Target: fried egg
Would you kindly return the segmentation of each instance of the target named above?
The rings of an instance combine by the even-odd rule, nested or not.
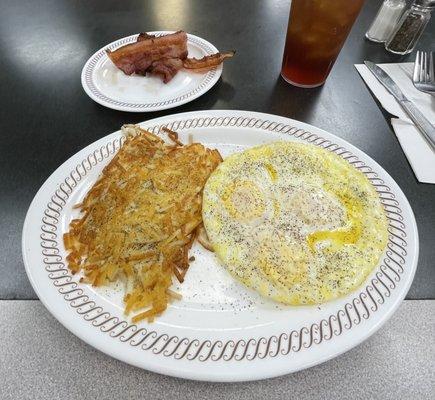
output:
[[[387,241],[387,219],[378,195],[366,176],[336,154],[314,145],[295,142],[275,142],[229,156],[210,176],[204,188],[203,199],[203,221],[211,244],[219,260],[235,278],[264,296],[283,303],[293,305],[322,303],[345,295],[359,287],[378,263],[385,249]]]

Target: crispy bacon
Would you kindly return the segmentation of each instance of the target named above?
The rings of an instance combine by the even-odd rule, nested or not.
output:
[[[190,70],[205,70],[213,68],[221,64],[225,59],[233,57],[236,51],[230,51],[223,53],[217,53],[212,55],[206,56],[200,59],[192,58],[186,58],[183,62],[183,67]]]
[[[108,56],[117,67],[122,70],[125,74],[130,75],[134,73],[142,75],[150,74],[160,76],[165,84],[169,82],[176,74],[180,69],[184,68],[190,71],[200,72],[204,72],[221,64],[224,60],[233,56],[235,52],[218,53],[198,59],[194,58],[187,58],[188,53],[187,48],[187,34],[181,30],[175,33],[162,36],[150,35],[146,33],[140,33],[137,38],[137,42],[120,47],[113,51],[107,50]]]
[[[137,42],[145,40],[150,39],[156,38],[156,35],[151,35],[147,33],[143,32],[139,34],[137,38]]]
[[[183,66],[183,61],[178,58],[164,58],[153,62],[147,71],[151,74],[158,75],[162,77],[164,83],[168,83]]]
[[[114,64],[126,74],[130,75],[134,73],[145,75],[155,62],[165,59],[177,59],[184,60],[187,56],[187,33],[180,31],[175,33],[158,37],[151,35],[143,34],[138,41],[121,47],[113,51],[107,50],[108,56]]]

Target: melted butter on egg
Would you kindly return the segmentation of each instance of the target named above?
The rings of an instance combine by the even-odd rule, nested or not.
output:
[[[276,170],[271,163],[266,163],[265,166],[266,169],[272,182],[276,182],[278,178],[278,174]]]
[[[360,285],[377,264],[386,246],[387,234],[387,221],[376,191],[365,176],[337,155],[316,146],[293,142],[278,142],[261,146],[230,156],[214,171],[205,185],[203,199],[203,220],[210,240],[220,261],[237,279],[265,296],[287,304],[308,304],[321,303],[345,295]]]
[[[332,248],[337,249],[345,245],[354,244],[360,239],[362,232],[362,207],[360,202],[351,194],[347,191],[343,192],[339,192],[335,191],[335,195],[339,198],[346,211],[346,221],[345,225],[335,229],[314,231],[307,236],[307,241],[309,246],[312,251],[315,251],[315,244],[322,241],[329,241]]]

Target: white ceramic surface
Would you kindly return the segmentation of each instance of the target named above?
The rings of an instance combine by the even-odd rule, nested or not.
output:
[[[413,213],[405,196],[395,182],[376,162],[347,142],[318,128],[294,120],[267,114],[242,111],[203,111],[167,116],[145,122],[141,125],[157,133],[163,125],[180,132],[180,139],[186,141],[189,134],[197,141],[218,149],[224,156],[251,146],[278,140],[300,140],[321,146],[340,155],[367,175],[379,193],[389,219],[389,243],[382,261],[360,289],[343,298],[318,306],[291,307],[278,304],[263,298],[232,279],[212,254],[196,244],[193,249],[195,260],[190,266],[185,283],[177,288],[184,298],[172,304],[166,312],[151,325],[145,322],[135,327],[123,313],[122,288],[117,287],[98,289],[76,283],[77,278],[70,276],[66,265],[62,236],[76,212],[72,207],[80,201],[119,147],[122,134],[117,131],[88,146],[69,159],[52,174],[37,193],[28,211],[23,230],[23,256],[28,276],[38,296],[52,314],[66,327],[89,344],[114,357],[134,365],[160,373],[192,379],[216,381],[235,381],[259,379],[290,373],[325,361],[353,347],[374,333],[393,313],[407,293],[415,272],[418,256],[418,234]]]
[[[106,54],[107,49],[113,50],[119,47],[136,41],[137,35],[133,35],[113,42],[96,52],[86,63],[82,71],[81,78],[82,85],[86,93],[95,101],[104,106],[118,110],[133,112],[148,112],[173,108],[191,101],[206,93],[218,80],[222,73],[223,66],[221,65],[205,73],[198,73],[179,70],[171,81],[165,84],[159,77],[154,76],[126,75],[113,64]],[[201,58],[218,52],[217,48],[205,40],[194,35],[188,34],[188,40],[187,44],[189,57]],[[171,33],[170,31],[147,32],[159,36]]]

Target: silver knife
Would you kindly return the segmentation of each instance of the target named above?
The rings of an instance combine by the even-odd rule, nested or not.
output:
[[[369,61],[363,61],[368,68],[385,88],[393,95],[410,118],[423,135],[431,147],[435,152],[435,128],[417,108],[412,102],[407,99],[399,88],[389,75],[374,63]]]

